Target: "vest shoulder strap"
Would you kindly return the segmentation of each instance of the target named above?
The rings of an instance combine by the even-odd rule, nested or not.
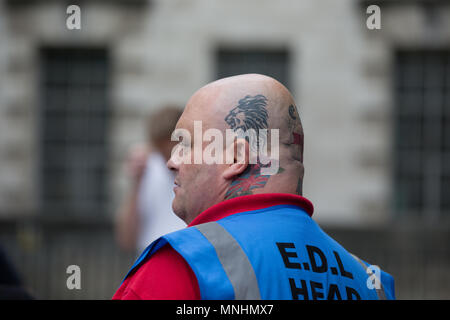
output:
[[[231,234],[217,222],[211,222],[196,226],[196,227],[214,248],[221,265],[233,287],[235,299],[240,300],[260,300],[261,298],[257,278],[254,270],[247,256],[239,244]]]
[[[382,283],[380,278],[378,278],[374,271],[361,260],[360,258],[353,254],[351,254],[358,262],[369,276],[369,279],[373,277],[377,278],[375,280],[378,285],[375,285],[376,292],[379,300],[384,300],[388,299],[386,297],[385,290]]]

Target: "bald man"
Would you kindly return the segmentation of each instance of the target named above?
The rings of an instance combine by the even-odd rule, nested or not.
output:
[[[312,218],[313,204],[302,196],[303,166],[303,131],[296,105],[289,91],[275,79],[263,75],[249,74],[222,79],[211,83],[196,92],[188,102],[172,136],[180,141],[167,164],[175,174],[174,199],[172,205],[174,212],[188,224],[187,228],[164,236],[149,245],[128,273],[113,299],[376,299],[394,299],[393,278],[376,266],[370,265],[351,254],[321,230]],[[212,149],[211,135],[218,141]],[[202,132],[209,132],[210,139],[205,139]],[[236,134],[229,140],[230,132]]]

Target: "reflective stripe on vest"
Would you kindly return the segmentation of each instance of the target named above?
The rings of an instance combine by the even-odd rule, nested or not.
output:
[[[381,280],[382,279],[377,279],[380,285],[380,288],[375,288],[379,300],[386,300],[386,298],[383,286]],[[359,263],[369,275],[370,276],[375,275],[371,271],[364,263],[364,262],[355,255],[353,254],[351,254]],[[366,271],[369,270],[369,272]]]
[[[261,298],[258,284],[256,276],[252,266],[247,256],[238,243],[222,226],[215,222],[211,222],[195,226],[211,244],[215,250],[222,266],[232,285],[234,290],[235,299],[240,300],[260,300]]]

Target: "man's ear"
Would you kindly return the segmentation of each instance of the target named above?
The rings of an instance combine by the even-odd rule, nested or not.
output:
[[[223,177],[226,179],[232,179],[240,174],[246,170],[249,164],[249,144],[247,140],[242,138],[237,138],[227,151],[228,152],[233,152],[233,163],[229,164],[226,164],[227,166],[223,173]]]

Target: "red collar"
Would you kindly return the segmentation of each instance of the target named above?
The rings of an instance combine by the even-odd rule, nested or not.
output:
[[[242,196],[223,201],[214,205],[201,213],[188,225],[188,227],[200,224],[219,220],[236,213],[256,210],[278,205],[294,205],[299,207],[306,211],[309,216],[312,216],[314,210],[313,205],[309,200],[301,196],[292,194],[278,193],[266,193],[260,194]]]

